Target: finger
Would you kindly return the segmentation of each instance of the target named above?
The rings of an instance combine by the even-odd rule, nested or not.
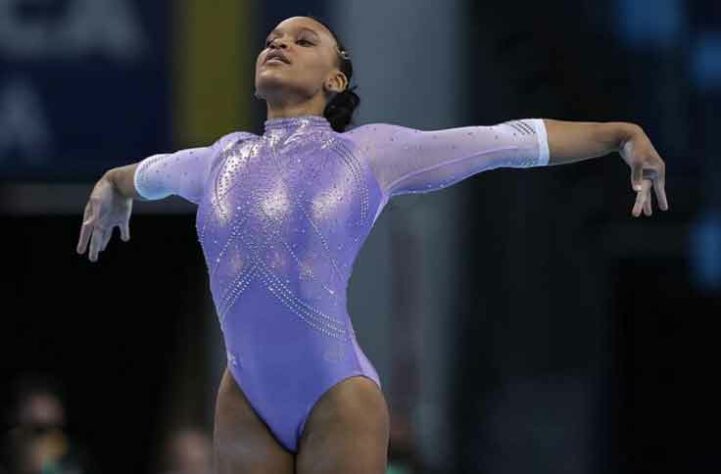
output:
[[[90,202],[88,202],[84,208],[83,218],[83,222],[85,222],[90,216],[91,209],[90,208]]]
[[[638,191],[642,190],[643,172],[643,168],[641,163],[632,165],[632,176],[631,174],[632,187],[634,191]]]
[[[104,252],[108,244],[112,237],[114,231],[114,227],[112,227],[106,231],[103,235],[101,248],[99,249]]]
[[[652,210],[651,189],[653,185],[652,179],[648,178],[644,178],[643,183],[644,213],[647,217],[652,215]]]
[[[643,205],[644,200],[643,197],[643,192],[639,191],[636,195],[636,200],[633,209],[632,208],[632,213],[634,217],[638,217],[640,215]]]
[[[662,210],[667,211],[669,207],[667,199],[665,192],[665,179],[661,176],[656,180],[654,184],[654,188],[659,206]]]
[[[668,210],[668,201],[665,192],[665,170],[666,166],[662,158],[658,155],[656,155],[657,160],[658,164],[657,175],[654,181],[654,190],[656,195],[658,206],[661,209],[665,211]]]
[[[81,254],[85,252],[87,247],[88,242],[92,231],[91,218],[91,212],[89,202],[85,207],[83,219],[83,222],[81,226],[80,234],[78,242],[76,249],[77,253]]]
[[[92,235],[90,245],[89,258],[91,262],[97,262],[99,252],[102,245],[103,232],[100,228],[95,227]]]
[[[85,223],[89,223],[90,222],[96,218],[97,210],[97,206],[93,205],[91,201],[89,201],[86,206],[84,214],[83,222]]]
[[[120,225],[121,235],[121,239],[126,242],[130,240],[129,222],[126,221]]]
[[[82,224],[79,239],[76,250],[77,254],[83,254],[86,250],[87,246],[92,230],[92,225],[86,224]]]

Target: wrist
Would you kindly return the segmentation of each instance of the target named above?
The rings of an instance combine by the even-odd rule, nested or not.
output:
[[[614,123],[614,137],[613,141],[615,147],[613,151],[619,152],[630,142],[636,137],[643,134],[643,130],[639,125],[628,122],[618,122]]]
[[[116,169],[114,168],[105,172],[101,178],[101,179],[106,181],[113,185],[113,187],[117,188],[115,179],[116,177]]]
[[[109,185],[113,192],[125,198],[130,197],[123,190],[120,180],[119,171],[116,167],[105,172],[100,181],[105,181]]]

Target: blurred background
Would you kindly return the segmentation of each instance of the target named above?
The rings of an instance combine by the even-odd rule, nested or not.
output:
[[[360,343],[379,372],[392,413],[389,473],[602,473],[717,472],[721,465],[714,418],[719,397],[710,381],[718,371],[714,321],[721,313],[721,163],[717,143],[721,122],[721,2],[714,0],[486,0],[214,0],[0,0],[0,228],[4,253],[0,311],[0,403],[3,425],[0,473],[208,473],[215,393],[226,361],[194,225],[194,205],[179,198],[134,203],[130,243],[120,242],[118,231],[96,264],[75,253],[85,202],[103,171],[159,153],[208,144],[234,129],[261,133],[266,106],[253,96],[254,64],[266,33],[287,16],[313,14],[332,24],[351,53],[361,104],[354,123],[389,122],[427,130],[472,125],[489,125],[516,118],[635,122],[643,126],[667,164],[668,212],[633,219],[629,169],[617,154],[560,167],[492,170],[437,192],[396,197],[387,205],[356,261],[349,289],[349,308]]]

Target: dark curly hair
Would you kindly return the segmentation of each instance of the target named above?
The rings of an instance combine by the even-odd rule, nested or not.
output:
[[[355,109],[360,105],[360,97],[353,91],[358,87],[354,85],[341,92],[336,94],[326,105],[323,115],[330,123],[332,128],[337,132],[343,132],[352,120]],[[349,85],[353,74],[353,66],[348,51],[343,44],[333,29],[326,23],[320,19],[312,15],[305,15],[324,26],[330,31],[338,45],[339,50],[337,55],[339,62],[339,69],[346,75]]]

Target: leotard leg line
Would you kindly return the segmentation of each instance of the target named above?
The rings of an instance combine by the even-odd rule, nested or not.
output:
[[[229,371],[257,414],[267,425],[277,440],[290,452],[296,452],[307,419],[318,400],[331,388],[349,377],[364,376],[374,381],[380,388],[381,384],[377,372],[359,346],[354,336],[344,340],[333,338],[317,330],[299,318],[289,318],[285,306],[271,295],[260,292],[246,292],[244,307],[249,316],[235,315],[231,320],[225,319],[224,332],[235,336],[225,338]],[[262,327],[254,321],[256,315],[260,315],[263,321]]]

